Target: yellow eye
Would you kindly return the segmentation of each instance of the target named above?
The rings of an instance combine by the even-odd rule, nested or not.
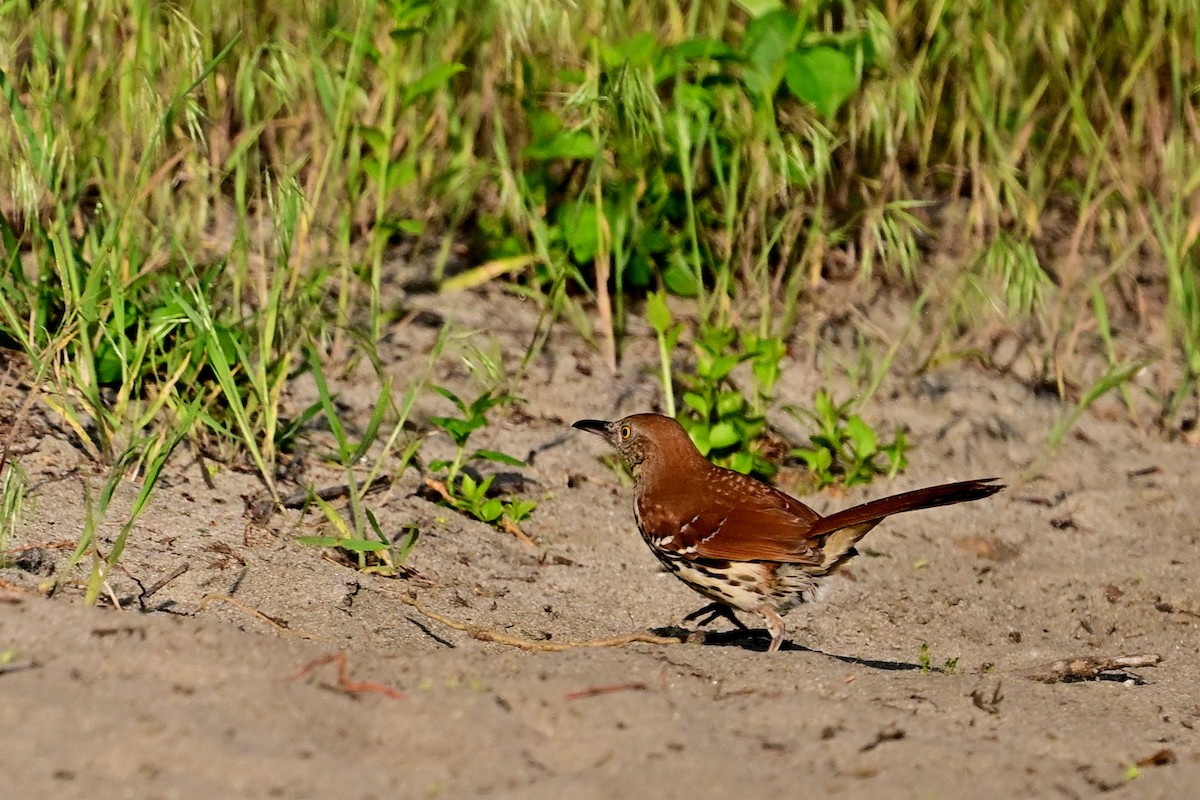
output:
[[[621,439],[624,440],[629,439],[631,435],[631,429],[629,425],[625,425],[621,427],[620,433]]]

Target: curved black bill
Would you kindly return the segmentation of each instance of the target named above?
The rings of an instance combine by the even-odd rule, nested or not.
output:
[[[607,434],[609,423],[605,421],[588,419],[573,422],[571,427],[590,432],[595,434],[602,435]]]

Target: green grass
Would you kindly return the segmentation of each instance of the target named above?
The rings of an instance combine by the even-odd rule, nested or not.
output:
[[[384,298],[387,260],[399,245],[431,253],[428,278],[450,289],[496,280],[537,302],[542,313],[524,364],[545,344],[552,322],[565,317],[615,365],[632,315],[646,314],[658,333],[666,405],[692,421],[695,436],[718,436],[749,469],[774,379],[756,371],[735,387],[711,368],[730,358],[767,371],[804,322],[819,320],[819,287],[832,280],[891,286],[914,303],[904,335],[920,341],[926,365],[973,351],[988,328],[1015,327],[1069,405],[1083,409],[1100,389],[1118,388],[1132,409],[1127,367],[1146,355],[1115,332],[1139,325],[1130,291],[1139,291],[1168,322],[1150,342],[1161,425],[1171,427],[1200,379],[1200,266],[1196,198],[1200,192],[1200,8],[1161,0],[1138,4],[903,0],[897,3],[679,3],[675,0],[565,5],[547,0],[384,0],[322,5],[283,0],[267,8],[126,0],[50,4],[0,0],[0,345],[25,352],[46,402],[96,461],[133,474],[151,468],[177,436],[204,440],[226,459],[248,458],[277,502],[278,462],[303,427],[281,411],[290,379],[326,366],[310,354],[338,353],[351,365],[368,359],[393,313]],[[465,240],[481,258],[459,274],[446,271],[452,245]],[[1099,382],[1078,379],[1087,356],[1100,355],[1110,370]],[[865,393],[873,394],[903,343],[891,342]],[[396,431],[405,411],[390,400],[374,429]],[[346,534],[370,540],[370,517],[355,507]],[[376,472],[407,463],[405,446],[390,446]],[[361,445],[339,441],[339,463]]]
[[[448,326],[444,326],[431,350],[426,369],[410,381],[397,404],[394,397],[392,380],[375,365],[381,389],[373,411],[357,442],[352,440],[337,410],[335,397],[330,389],[321,360],[315,349],[308,348],[307,361],[316,385],[318,400],[301,418],[321,413],[328,423],[334,447],[330,457],[344,473],[348,507],[345,514],[323,498],[315,486],[308,486],[308,498],[321,512],[332,531],[332,535],[300,536],[296,541],[307,545],[339,549],[349,554],[361,571],[391,576],[397,573],[419,538],[420,532],[416,527],[405,527],[395,537],[384,531],[365,498],[375,488],[391,483],[403,473],[417,456],[422,439],[406,436],[404,430],[419,394],[427,388],[433,368],[445,349],[450,333]],[[389,416],[393,421],[390,432],[383,434],[383,424]],[[360,467],[364,462],[370,464],[364,475]]]
[[[8,543],[23,513],[27,483],[24,473],[19,465],[6,459],[0,459],[0,567],[9,566],[11,562],[8,551]]]

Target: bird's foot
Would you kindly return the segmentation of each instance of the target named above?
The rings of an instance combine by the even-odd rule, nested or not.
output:
[[[699,620],[696,624],[700,627],[704,627],[720,617],[729,620],[737,629],[745,631],[750,629],[736,616],[731,608],[723,603],[713,602],[686,615],[681,622],[685,625],[695,620]]]

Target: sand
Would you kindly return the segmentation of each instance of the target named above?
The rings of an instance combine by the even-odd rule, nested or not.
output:
[[[830,796],[854,798],[1191,797],[1200,785],[1200,670],[1196,449],[1132,422],[1111,404],[1087,412],[1034,478],[1022,479],[1063,410],[1057,400],[1019,380],[962,362],[918,374],[896,368],[863,413],[883,433],[904,425],[913,444],[910,468],[894,480],[805,496],[819,512],[950,479],[1000,476],[1011,488],[987,501],[893,517],[864,539],[861,556],[826,586],[823,599],[789,614],[789,644],[770,655],[761,629],[747,635],[718,620],[704,642],[533,651],[473,638],[402,601],[413,593],[431,614],[524,641],[555,645],[671,628],[705,601],[662,571],[633,529],[632,490],[602,460],[604,444],[568,426],[577,417],[610,418],[659,406],[654,342],[637,324],[624,342],[618,376],[563,322],[514,388],[521,401],[497,411],[473,444],[533,458],[511,485],[540,505],[523,527],[533,544],[439,506],[422,494],[415,469],[368,501],[386,532],[416,524],[422,533],[401,579],[363,573],[295,537],[331,532],[318,510],[289,510],[256,522],[246,508],[263,490],[253,473],[178,450],[96,608],[82,604],[84,568],[60,575],[86,517],[85,485],[94,495],[104,476],[37,402],[13,441],[31,496],[10,546],[19,563],[0,570],[0,747],[5,797],[233,798]],[[414,298],[426,315],[399,321],[380,346],[386,370],[403,386],[423,365],[437,332],[427,319],[444,314],[477,345],[516,365],[533,329],[534,308],[493,289],[472,296]],[[779,402],[807,403],[818,384],[851,391],[841,364],[855,356],[831,344],[816,354],[797,345],[778,390]],[[1038,682],[1028,673],[1069,657],[1108,659],[1126,655],[1160,658],[1157,665],[1110,670],[1091,680]],[[376,378],[362,368],[336,384],[346,420],[364,426],[379,390]],[[302,481],[329,487],[343,479],[324,459],[329,439],[316,430],[299,452]],[[99,531],[102,551],[117,536],[138,487],[124,483]],[[469,394],[477,384],[453,354],[436,370],[437,381]],[[26,391],[10,385],[2,393],[4,436]],[[417,405],[417,424],[449,409],[430,393]],[[293,412],[312,401],[311,387],[300,380],[286,399]],[[771,419],[799,439],[803,426],[776,408]],[[449,452],[443,436],[426,442],[426,457]],[[52,599],[44,590],[60,576],[66,580]]]

